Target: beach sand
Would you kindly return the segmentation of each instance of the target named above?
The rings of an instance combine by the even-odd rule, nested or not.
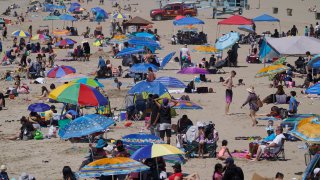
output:
[[[206,75],[214,82],[197,84],[196,87],[203,86],[212,87],[216,93],[208,94],[188,94],[192,101],[202,106],[204,110],[181,110],[178,117],[173,119],[174,124],[182,114],[187,114],[194,124],[199,121],[205,122],[214,121],[220,137],[218,144],[220,146],[223,139],[229,140],[229,150],[236,150],[248,149],[249,141],[234,140],[236,136],[266,136],[265,126],[268,121],[259,121],[259,127],[251,127],[251,121],[248,115],[249,107],[240,109],[248,94],[246,90],[249,86],[254,86],[257,94],[262,98],[276,91],[268,87],[271,82],[266,78],[253,78],[257,71],[262,68],[264,64],[249,64],[245,62],[249,49],[249,45],[240,45],[238,60],[239,68],[224,68],[227,74],[220,74]],[[30,84],[31,93],[27,95],[21,95],[13,100],[7,100],[8,110],[0,111],[0,164],[7,164],[9,176],[17,178],[23,172],[27,172],[42,180],[62,179],[62,167],[68,165],[76,172],[86,155],[88,148],[88,144],[76,144],[56,138],[42,140],[22,141],[8,141],[3,138],[16,134],[20,126],[18,119],[28,115],[27,107],[30,103],[38,102],[35,97],[41,94],[41,85]],[[272,14],[272,7],[279,7],[279,14],[274,16],[281,20],[281,29],[286,32],[294,23],[302,34],[304,25],[315,24],[314,14],[308,12],[308,8],[316,4],[316,0],[261,0],[260,9],[256,9],[258,5],[256,0],[250,0],[251,9],[243,12],[245,17],[252,18],[264,13]],[[285,175],[285,179],[295,178],[300,179],[302,173],[305,169],[304,154],[308,151],[297,148],[305,142],[285,142],[285,152],[287,161],[266,161],[254,162],[244,159],[236,159],[235,163],[242,168],[246,179],[251,179],[254,172],[267,177],[273,177],[277,172],[281,172]],[[213,158],[191,159],[182,167],[184,173],[197,172],[203,180],[212,179],[214,164],[222,162]],[[163,57],[170,52],[177,51],[177,55],[182,45],[170,45],[170,39],[174,29],[171,19],[164,21],[154,22],[153,27],[158,29],[158,33],[161,37],[161,44],[164,48],[158,51],[158,56]],[[234,88],[234,99],[231,105],[231,116],[224,116],[225,98],[225,87],[218,83],[219,77],[228,78],[230,70],[235,70],[237,73],[234,83],[243,78],[246,85]],[[124,106],[125,93],[129,88],[123,87],[121,92],[117,91],[112,80],[105,79],[99,81],[105,85],[104,89],[110,97],[111,106],[119,109]],[[133,16],[139,16],[151,21],[149,14],[150,10],[159,6],[157,2],[146,0],[132,0],[128,1],[120,1],[121,5],[129,3],[139,5],[132,5],[132,9],[136,8],[137,12],[129,13]],[[48,13],[38,12],[28,17],[23,25],[13,25],[8,27],[8,34],[19,29],[26,31],[29,25],[33,25],[33,32],[41,25],[49,25],[51,30],[51,21],[41,21]],[[200,10],[198,17],[207,23],[203,26],[203,31],[208,34],[209,43],[214,43],[216,37],[217,23],[220,19],[211,19],[211,9]],[[285,89],[287,94],[292,90],[296,90],[298,94],[297,99],[302,103],[299,107],[299,113],[319,113],[319,101],[313,102],[300,93],[301,89]],[[97,70],[98,58],[93,58],[88,62],[55,62],[59,65],[69,65],[75,67],[79,73],[88,74]],[[107,134],[109,138],[117,139],[124,135],[139,132],[145,122],[135,122],[131,128],[123,128],[123,124],[117,123],[122,128],[114,128]],[[184,81],[189,81],[193,79],[194,75],[182,75],[176,73],[180,66],[172,60],[167,66],[167,68],[156,73],[157,77],[166,75],[176,77]],[[1,1],[0,11],[3,12],[5,7],[13,3],[18,3],[22,8],[17,10],[18,12],[25,11],[28,1],[20,1],[16,0],[6,1]],[[278,23],[256,23],[258,33],[268,30],[272,31],[278,27]],[[86,26],[90,26],[92,31],[97,23],[84,21],[74,23],[80,35],[84,31]],[[191,53],[193,63],[199,62],[204,56],[209,60],[209,55]],[[237,30],[237,26],[223,26],[219,33],[225,33],[231,30]],[[102,23],[104,33],[108,35],[110,23],[110,19]],[[272,105],[264,105],[258,113],[268,113]],[[83,6],[87,9],[97,6],[98,2],[95,0],[88,5],[84,2]],[[0,87],[1,91],[14,83],[1,81]],[[108,12],[112,12],[111,1],[107,1],[103,7]],[[63,49],[57,49],[58,58],[63,58],[67,51]],[[62,28],[63,21],[54,21],[54,28]],[[112,65],[117,66],[121,64],[121,60],[111,58]],[[293,8],[293,16],[286,16],[286,8]],[[47,79],[46,87],[53,83],[58,84],[55,79]],[[8,41],[4,41],[4,47],[12,45],[12,37]],[[126,84],[132,83],[132,79],[119,78]],[[296,84],[302,84],[304,79],[295,78]],[[0,72],[14,68],[10,67],[0,67]],[[71,38],[79,42],[83,41],[81,36]],[[287,58],[289,63],[294,64],[295,58]],[[172,173],[172,168],[167,163],[167,171]],[[98,51],[96,47],[91,46],[92,52]],[[173,94],[175,98],[183,94]],[[288,109],[288,104],[280,106]],[[7,120],[16,120],[13,122],[4,122]],[[195,46],[188,46],[191,51]],[[29,80],[21,80],[28,84]],[[91,44],[94,39],[88,39]],[[277,120],[275,124],[281,124]],[[45,133],[48,129],[42,129]],[[24,99],[31,99],[30,102]],[[106,51],[111,50],[106,47]]]

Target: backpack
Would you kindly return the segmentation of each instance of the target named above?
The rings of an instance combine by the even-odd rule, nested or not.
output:
[[[281,119],[284,119],[288,117],[288,110],[283,108],[279,108],[280,115]]]
[[[256,103],[259,108],[263,107],[263,104],[259,96],[257,96],[257,100]]]

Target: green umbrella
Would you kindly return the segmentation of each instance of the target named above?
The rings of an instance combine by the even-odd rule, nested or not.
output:
[[[53,21],[56,20],[60,20],[59,16],[46,16],[46,18],[45,16],[43,20],[47,21],[50,20],[52,21],[52,32],[53,30]]]
[[[272,63],[272,65],[275,65],[282,64],[286,61],[286,57],[282,57]]]

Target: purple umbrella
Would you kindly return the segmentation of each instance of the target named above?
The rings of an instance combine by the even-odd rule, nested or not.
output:
[[[177,73],[181,74],[209,74],[209,73],[206,69],[194,67],[186,67],[188,68],[184,68]]]

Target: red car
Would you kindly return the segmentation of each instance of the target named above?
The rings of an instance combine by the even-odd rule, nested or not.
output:
[[[163,7],[159,9],[154,9],[150,11],[150,15],[153,20],[155,20],[159,21],[163,19],[172,19],[179,15],[186,16],[197,16],[197,9],[195,4],[193,3],[184,3],[179,2],[175,3],[172,3],[168,4]]]

